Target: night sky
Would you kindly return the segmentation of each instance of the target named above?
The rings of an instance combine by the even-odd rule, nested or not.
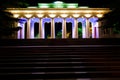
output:
[[[111,0],[60,0],[58,1],[62,1],[66,3],[79,3],[79,6],[83,6],[96,7],[105,7],[109,5],[111,3],[113,3],[109,1]],[[28,0],[28,1],[31,6],[37,6],[37,3],[51,3],[58,0]]]

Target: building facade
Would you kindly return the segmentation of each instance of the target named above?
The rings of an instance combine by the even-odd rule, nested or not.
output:
[[[100,23],[96,21],[100,18],[104,16],[103,15],[109,12],[110,10],[107,8],[95,8],[79,7],[77,3],[64,3],[60,1],[56,1],[56,2],[48,4],[44,3],[38,3],[38,7],[19,8],[8,8],[7,11],[13,13],[13,14],[15,18],[19,18],[20,20],[19,22],[15,23],[16,26],[20,26],[22,29],[17,32],[16,37],[18,39],[50,39],[63,38],[67,39],[68,38],[73,38],[71,39],[78,38],[100,38]]]

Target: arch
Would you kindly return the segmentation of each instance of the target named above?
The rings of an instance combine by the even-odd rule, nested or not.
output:
[[[30,25],[31,23],[30,30],[30,35],[32,39],[37,38],[38,38],[39,34],[39,20],[40,22],[39,18],[31,18],[31,20]]]
[[[82,38],[82,29],[83,31],[82,26],[82,22],[78,22],[78,38]]]
[[[66,34],[67,38],[73,38],[74,34],[73,36],[74,29],[75,25],[74,27],[75,22],[74,24],[74,18],[66,18]]]
[[[78,18],[77,20],[78,20],[78,22],[79,24],[78,25],[80,25],[80,27],[78,28],[80,30],[78,31],[78,36],[79,38],[86,38],[86,20],[87,20],[86,18]],[[82,27],[81,26],[82,26]],[[81,33],[82,32],[82,33]]]
[[[40,23],[36,22],[34,24],[34,38],[39,38],[39,24]]]
[[[17,26],[20,26],[22,28],[20,32],[19,30],[18,33],[19,37],[18,35],[19,39],[27,39],[27,19],[25,18],[20,18],[19,23],[18,21],[19,25]]]
[[[61,18],[54,18],[55,26],[55,37],[56,39],[61,38],[62,38],[62,23],[63,19]]]
[[[98,38],[99,36],[98,24],[97,20],[99,19],[97,17],[93,17],[89,19],[90,23],[91,36],[91,38]]]
[[[43,34],[45,39],[47,39],[51,37],[51,18],[43,18],[42,22]]]

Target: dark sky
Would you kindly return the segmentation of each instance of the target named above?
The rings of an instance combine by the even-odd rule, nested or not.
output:
[[[110,0],[58,0],[60,1],[62,1],[66,3],[79,3],[79,6],[84,6],[97,7],[105,7],[111,3]],[[57,0],[28,0],[28,1],[31,6],[34,5],[32,6],[37,6],[37,3],[51,3],[55,1],[57,1]]]

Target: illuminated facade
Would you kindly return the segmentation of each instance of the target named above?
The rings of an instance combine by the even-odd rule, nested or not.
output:
[[[100,37],[99,26],[100,24],[97,22],[98,18],[104,17],[103,16],[104,14],[109,12],[110,10],[107,8],[95,8],[79,7],[77,3],[64,3],[60,1],[56,1],[56,2],[48,4],[44,3],[38,3],[38,7],[19,8],[8,8],[7,11],[12,12],[15,18],[20,18],[21,20],[17,23],[15,24],[21,27],[23,28],[21,30],[17,32],[17,39],[37,39],[35,38],[41,39],[45,39],[66,38],[98,38]]]

